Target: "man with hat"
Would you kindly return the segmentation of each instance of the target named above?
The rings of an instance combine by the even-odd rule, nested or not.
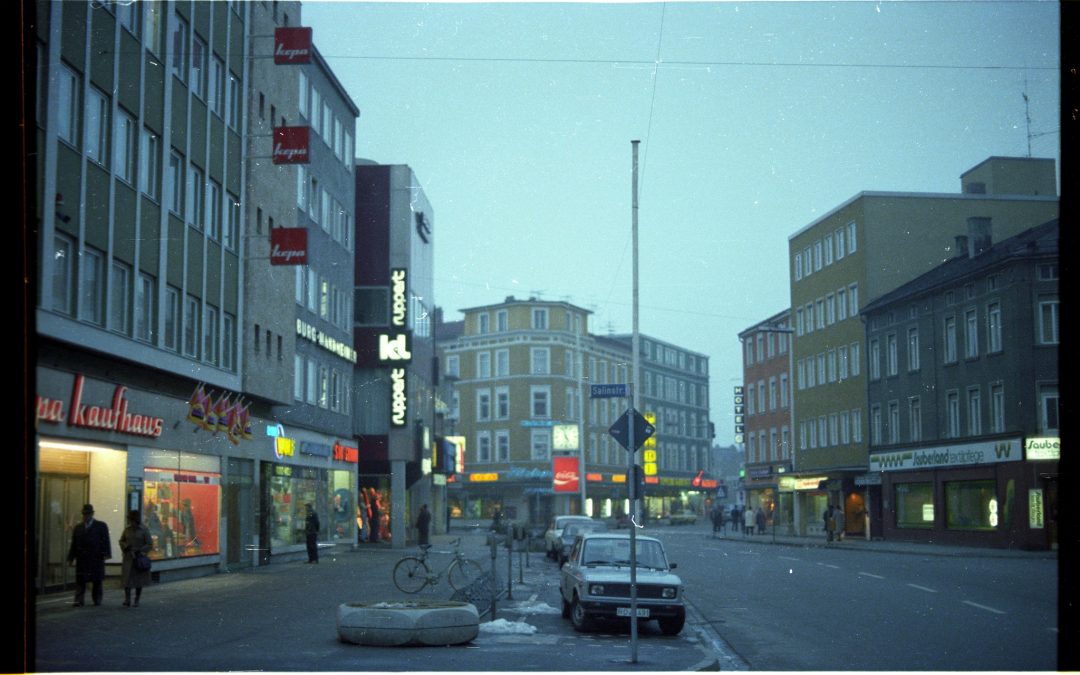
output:
[[[93,582],[92,597],[94,605],[100,605],[103,597],[103,582],[105,574],[105,560],[111,557],[111,541],[108,528],[106,524],[93,518],[94,510],[92,505],[86,504],[81,511],[85,520],[74,527],[71,545],[68,556],[68,562],[76,562],[76,590],[74,606],[83,606],[86,586],[88,582]]]

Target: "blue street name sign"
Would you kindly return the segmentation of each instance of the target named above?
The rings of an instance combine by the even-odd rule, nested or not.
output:
[[[600,398],[623,397],[627,397],[627,384],[595,384],[590,386],[590,398]]]

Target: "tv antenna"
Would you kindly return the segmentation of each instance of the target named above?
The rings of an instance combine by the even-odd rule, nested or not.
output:
[[[1057,130],[1041,132],[1032,132],[1031,127],[1031,122],[1029,100],[1027,93],[1027,77],[1025,72],[1023,82],[1023,88],[1022,95],[1025,105],[1026,136],[1027,140],[1027,157],[1032,158],[1032,152],[1031,145],[1032,139],[1059,132]]]

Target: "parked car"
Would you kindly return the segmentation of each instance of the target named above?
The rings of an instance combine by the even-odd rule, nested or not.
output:
[[[608,526],[604,521],[593,520],[586,522],[572,522],[567,524],[564,528],[560,537],[558,550],[556,555],[556,559],[560,566],[566,562],[575,540],[578,535],[584,534],[590,532],[604,532],[608,531]]]
[[[547,557],[553,560],[557,560],[562,531],[566,524],[573,522],[592,522],[593,519],[587,516],[579,515],[561,515],[555,517],[550,523],[545,535],[545,550]]]
[[[589,631],[597,620],[630,618],[630,538],[628,534],[605,532],[578,535],[560,574],[560,591],[563,617],[569,619],[577,631]],[[652,537],[638,536],[636,540],[636,555],[637,619],[642,620],[657,620],[661,631],[667,635],[679,634],[685,623],[684,590],[682,580],[673,571],[675,564],[669,564],[662,542]]]
[[[683,512],[673,513],[669,517],[669,524],[674,525],[681,525],[685,524],[690,525],[696,523],[697,515],[691,511],[681,511]]]

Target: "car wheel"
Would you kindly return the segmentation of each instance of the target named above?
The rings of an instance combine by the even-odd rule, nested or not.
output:
[[[562,603],[562,610],[561,614],[563,618],[570,618],[571,614],[571,606],[561,594],[560,595]]]
[[[658,619],[659,626],[663,634],[668,635],[676,635],[683,629],[685,622],[685,610],[681,609],[674,617],[666,617]]]
[[[570,618],[574,629],[580,632],[589,631],[592,627],[592,621],[588,616],[576,595],[575,595],[570,607]]]

